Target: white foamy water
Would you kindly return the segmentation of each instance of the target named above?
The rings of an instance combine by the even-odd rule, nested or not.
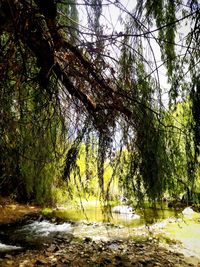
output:
[[[16,231],[17,232],[27,232],[38,235],[47,236],[51,233],[57,232],[55,233],[62,232],[71,232],[72,228],[70,223],[56,224],[51,223],[47,221],[38,222],[36,221],[21,228],[20,230]]]
[[[23,249],[21,247],[17,246],[6,245],[1,243],[0,244],[0,251],[2,252],[6,251],[4,252],[9,251],[18,250]]]

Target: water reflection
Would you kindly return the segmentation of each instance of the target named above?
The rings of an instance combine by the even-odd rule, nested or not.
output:
[[[96,206],[92,207],[86,207],[77,211],[77,209],[60,209],[56,210],[53,212],[53,216],[59,217],[68,220],[77,221],[81,221],[83,220],[89,222],[107,222],[111,223],[115,225],[120,225],[132,227],[136,227],[145,224],[151,224],[161,220],[169,218],[174,216],[174,211],[169,209],[163,209],[155,210],[150,208],[143,210],[136,210],[136,215],[137,213],[140,217],[136,218],[131,214],[122,213],[124,214],[118,213],[113,213],[109,210],[102,209],[100,206]]]

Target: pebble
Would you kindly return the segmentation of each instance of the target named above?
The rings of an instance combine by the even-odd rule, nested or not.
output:
[[[12,255],[8,254],[7,255],[6,253],[5,258],[10,259],[12,259]]]
[[[42,266],[69,266],[74,267],[83,266],[92,267],[109,266],[128,267],[132,266],[143,267],[159,267],[163,266],[170,267],[185,267],[196,266],[187,263],[182,255],[178,253],[174,253],[160,247],[154,241],[140,241],[140,242],[128,240],[118,240],[106,242],[99,242],[91,241],[86,239],[79,242],[74,240],[70,243],[62,241],[55,244],[49,244],[49,247],[45,248],[44,251],[27,251],[23,253],[19,253],[14,256],[6,254],[3,262],[0,262],[0,266],[6,267],[15,266],[21,267]],[[19,265],[13,265],[16,261]]]

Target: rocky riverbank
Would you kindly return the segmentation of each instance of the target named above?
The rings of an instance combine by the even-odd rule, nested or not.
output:
[[[81,240],[72,239],[70,240],[55,239],[51,244],[46,244],[41,250],[30,250],[23,252],[6,253],[0,258],[0,267],[7,267],[11,266],[16,267],[49,266],[63,267],[65,266],[74,267],[82,267],[125,266],[127,267],[132,266],[143,267],[141,266],[153,267],[160,266],[179,267],[200,266],[200,265],[189,262],[182,254],[171,252],[168,250],[159,246],[154,240],[139,241],[129,240],[113,240],[108,242],[98,241],[93,241],[89,238]]]
[[[31,222],[45,222],[46,218],[41,215],[37,208],[31,207],[24,207],[13,204],[8,207],[0,207],[0,211],[3,217],[0,226],[1,242],[5,241],[8,244],[22,246],[22,250],[2,250],[0,254],[0,267],[26,267],[39,266],[72,267],[101,267],[106,266],[110,267],[115,266],[136,266],[140,267],[144,266],[151,267],[162,266],[179,267],[200,266],[200,259],[189,254],[187,256],[180,253],[181,251],[177,245],[170,244],[163,246],[154,235],[148,235],[145,228],[135,229],[135,237],[130,238],[112,237],[108,240],[104,241],[102,239],[96,240],[88,236],[84,236],[78,237],[75,232],[64,235],[54,232],[49,236],[41,235],[35,244],[30,242],[29,235],[18,237],[13,241],[13,235],[9,241],[9,234],[15,229],[19,229],[25,225],[31,226]],[[95,228],[102,227],[101,224],[88,224],[84,223],[79,225],[79,228],[84,227],[90,227]],[[57,226],[63,225],[63,221],[53,219],[53,223]],[[8,218],[9,224],[6,223],[6,212],[8,212]],[[24,218],[25,210],[29,213]],[[70,224],[73,229],[73,224],[71,221]],[[114,231],[116,227],[110,229]],[[4,214],[1,211],[4,208]],[[13,219],[18,218],[17,221]],[[151,230],[157,230],[152,228]]]

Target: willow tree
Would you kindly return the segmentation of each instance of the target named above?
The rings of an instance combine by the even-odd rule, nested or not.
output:
[[[187,146],[185,157],[190,158],[187,162],[188,178],[194,180],[198,169],[199,143],[199,73],[198,69],[199,53],[199,6],[196,0],[185,1],[155,0],[139,1],[133,9],[128,10],[120,0],[115,2],[94,0],[79,2],[74,1],[59,1],[49,0],[48,3],[41,0],[2,0],[0,4],[1,64],[0,68],[2,80],[1,103],[1,139],[0,147],[7,162],[2,159],[0,165],[1,182],[11,176],[22,180],[25,185],[24,194],[34,193],[32,197],[37,199],[38,186],[35,190],[29,188],[28,173],[23,170],[31,168],[36,173],[33,184],[38,184],[45,175],[40,170],[45,170],[48,162],[58,162],[59,169],[64,161],[62,179],[69,179],[71,170],[77,167],[76,161],[81,142],[86,142],[86,151],[92,133],[97,140],[98,157],[97,166],[102,198],[109,196],[109,188],[105,188],[104,179],[105,162],[109,160],[115,170],[112,176],[117,174],[121,177],[123,185],[129,195],[135,195],[140,201],[145,195],[151,200],[156,200],[173,187],[176,168],[173,158],[176,157],[172,142],[177,134],[177,130],[187,137],[188,129],[191,133],[191,138],[185,138]],[[167,117],[174,116],[168,110],[180,99],[191,99],[191,123],[184,127],[175,124]],[[163,90],[159,70],[164,64],[170,88],[168,93],[169,105],[163,105]],[[105,17],[109,8],[113,8],[120,17],[116,22],[119,30]],[[24,164],[27,152],[34,155],[34,160]],[[31,131],[26,127],[19,126],[27,120],[31,120]],[[185,22],[189,25],[188,31],[185,35],[181,29]],[[128,151],[128,159],[124,159],[122,151]],[[12,125],[17,122],[18,126],[12,131]],[[126,164],[126,173],[120,164]],[[52,179],[47,189],[51,191]],[[156,55],[155,48],[160,50],[160,54]],[[116,157],[113,157],[113,150],[117,150]],[[42,174],[38,180],[38,170]],[[36,138],[36,144],[36,149],[33,145]],[[182,35],[179,41],[177,35]],[[44,159],[44,165],[40,164]],[[6,172],[10,168],[12,172]]]

